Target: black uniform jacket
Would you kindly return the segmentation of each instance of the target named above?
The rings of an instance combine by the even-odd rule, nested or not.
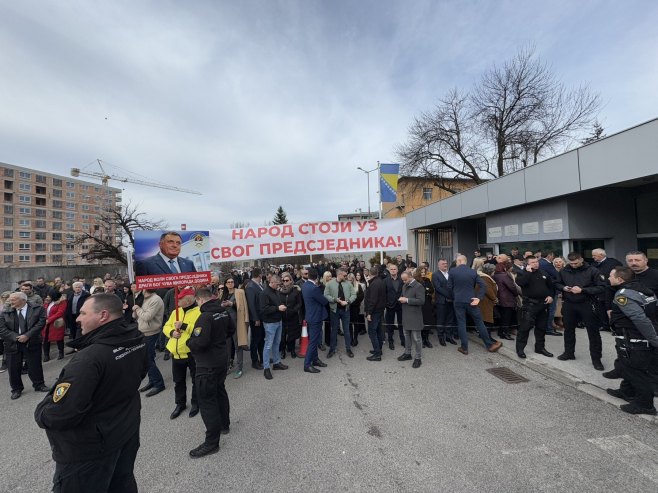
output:
[[[604,280],[597,269],[585,263],[578,268],[572,268],[569,264],[561,270],[558,278],[555,283],[556,288],[562,292],[563,300],[572,303],[578,303],[595,300],[597,296],[605,292],[605,287]],[[573,293],[563,290],[565,286],[573,287],[577,286],[583,289],[581,293]]]
[[[636,279],[622,284],[616,292],[614,297],[610,319],[611,324],[618,335],[626,335],[630,339],[648,340],[651,346],[658,348],[658,336],[655,331],[658,324],[656,316],[656,298],[653,292]]]
[[[138,330],[136,324],[127,324],[122,318],[107,323],[93,331],[72,341],[68,345],[79,350],[62,370],[54,386],[35,410],[35,419],[38,425],[46,431],[53,453],[53,459],[60,464],[94,460],[116,451],[139,430],[141,404],[138,388],[148,369],[147,353],[142,333]]]
[[[230,316],[221,305],[219,300],[209,300],[200,307],[201,314],[196,321],[191,337],[186,341],[196,362],[197,368],[218,368],[227,366],[227,359],[226,342]]]

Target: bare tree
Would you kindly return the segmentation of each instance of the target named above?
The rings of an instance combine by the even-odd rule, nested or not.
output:
[[[123,248],[129,246],[134,248],[134,232],[138,230],[158,230],[167,229],[167,224],[162,220],[153,221],[146,217],[146,213],[138,211],[138,207],[129,202],[120,207],[108,209],[100,214],[98,219],[92,230],[78,232],[73,240],[67,243],[78,246],[89,245],[88,249],[79,254],[86,260],[115,260],[125,265],[127,261]]]
[[[470,93],[460,93],[456,88],[450,91],[433,110],[416,117],[410,127],[408,140],[397,149],[402,163],[402,172],[406,175],[433,178],[439,188],[455,193],[458,189],[448,178],[466,179],[477,185],[486,180],[498,177],[534,163],[552,153],[568,149],[586,129],[591,127],[594,117],[600,106],[599,97],[584,86],[568,90],[534,54],[533,49],[524,49],[501,67],[495,66],[485,73]]]

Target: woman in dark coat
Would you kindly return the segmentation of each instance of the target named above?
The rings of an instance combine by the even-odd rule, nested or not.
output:
[[[364,327],[364,316],[361,312],[365,293],[362,284],[356,280],[356,275],[352,273],[347,274],[347,279],[353,286],[357,293],[355,301],[350,304],[350,327],[351,345],[355,348],[358,344],[358,335],[360,334],[360,330]]]
[[[422,308],[424,327],[421,333],[423,348],[432,348],[433,346],[429,340],[430,327],[436,325],[436,319],[435,306],[433,302],[434,288],[428,274],[427,269],[423,268],[416,269],[415,279],[425,288],[425,302]]]
[[[293,278],[290,273],[286,272],[281,275],[281,284],[279,290],[279,294],[280,302],[286,306],[286,310],[282,314],[282,333],[280,345],[281,357],[286,358],[286,348],[290,353],[292,358],[296,358],[295,344],[297,339],[301,338],[300,312],[302,304],[301,289],[293,283]]]
[[[495,272],[493,277],[498,287],[498,303],[500,314],[500,327],[498,331],[500,339],[514,340],[511,336],[511,328],[515,323],[517,303],[518,288],[509,272],[511,264],[498,263],[495,268]]]

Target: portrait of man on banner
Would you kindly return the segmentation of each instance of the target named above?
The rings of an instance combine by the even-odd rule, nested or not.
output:
[[[209,262],[208,232],[172,231],[140,231],[135,233],[135,276],[140,276],[164,274],[174,274],[190,272],[205,271]]]

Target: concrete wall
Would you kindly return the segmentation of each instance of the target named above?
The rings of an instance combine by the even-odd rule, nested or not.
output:
[[[114,276],[120,275],[127,276],[127,270],[125,266],[117,264],[115,265],[100,265],[66,266],[20,267],[0,268],[0,291],[11,290],[16,289],[18,281],[25,280],[30,280],[34,281],[37,277],[44,277],[47,283],[57,277],[70,281],[74,276],[84,277],[89,284],[96,277],[102,277],[108,272]]]
[[[570,221],[566,199],[556,199],[549,201],[544,201],[534,204],[508,209],[487,214],[486,220],[487,230],[487,243],[501,243],[555,240],[569,238],[570,230]],[[559,221],[562,221],[561,228]]]

